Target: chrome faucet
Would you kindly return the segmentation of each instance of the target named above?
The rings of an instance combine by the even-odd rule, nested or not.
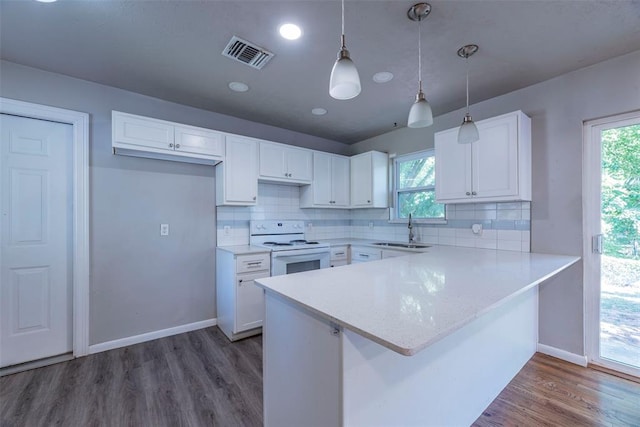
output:
[[[408,225],[409,233],[408,237],[409,243],[414,243],[414,239],[415,237],[413,231],[412,232],[413,227],[411,219],[412,219],[411,213],[409,214]]]

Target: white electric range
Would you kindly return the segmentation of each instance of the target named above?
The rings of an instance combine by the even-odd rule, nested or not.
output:
[[[306,241],[304,230],[304,221],[296,220],[281,221],[267,220],[250,221],[250,245],[266,247],[271,249],[271,276],[283,275],[329,267],[330,263],[330,250],[329,245],[315,241]]]

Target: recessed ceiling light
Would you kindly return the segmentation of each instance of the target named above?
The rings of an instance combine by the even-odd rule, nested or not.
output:
[[[373,75],[373,81],[377,83],[384,83],[388,82],[393,79],[394,75],[390,72],[379,72]]]
[[[294,40],[299,39],[302,33],[301,28],[294,24],[289,23],[281,25],[279,29],[280,35],[284,38],[288,40]]]
[[[312,109],[311,112],[313,115],[320,116],[327,114],[327,110],[323,108],[318,107]]]
[[[227,85],[232,91],[239,92],[245,92],[249,90],[249,86],[247,84],[240,82],[231,82]]]

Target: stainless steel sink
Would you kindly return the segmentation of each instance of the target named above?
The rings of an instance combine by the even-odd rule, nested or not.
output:
[[[399,247],[403,248],[416,249],[428,248],[431,246],[427,245],[412,243],[396,243],[380,242],[376,242],[378,243],[373,243],[373,245],[391,247]]]

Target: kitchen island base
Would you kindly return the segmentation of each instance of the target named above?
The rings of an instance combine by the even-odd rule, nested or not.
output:
[[[341,328],[303,306],[267,290],[264,337],[264,426],[411,426],[459,426],[472,424],[483,411],[535,353],[538,335],[538,287],[533,286],[410,356],[404,356],[377,343],[356,332]]]

